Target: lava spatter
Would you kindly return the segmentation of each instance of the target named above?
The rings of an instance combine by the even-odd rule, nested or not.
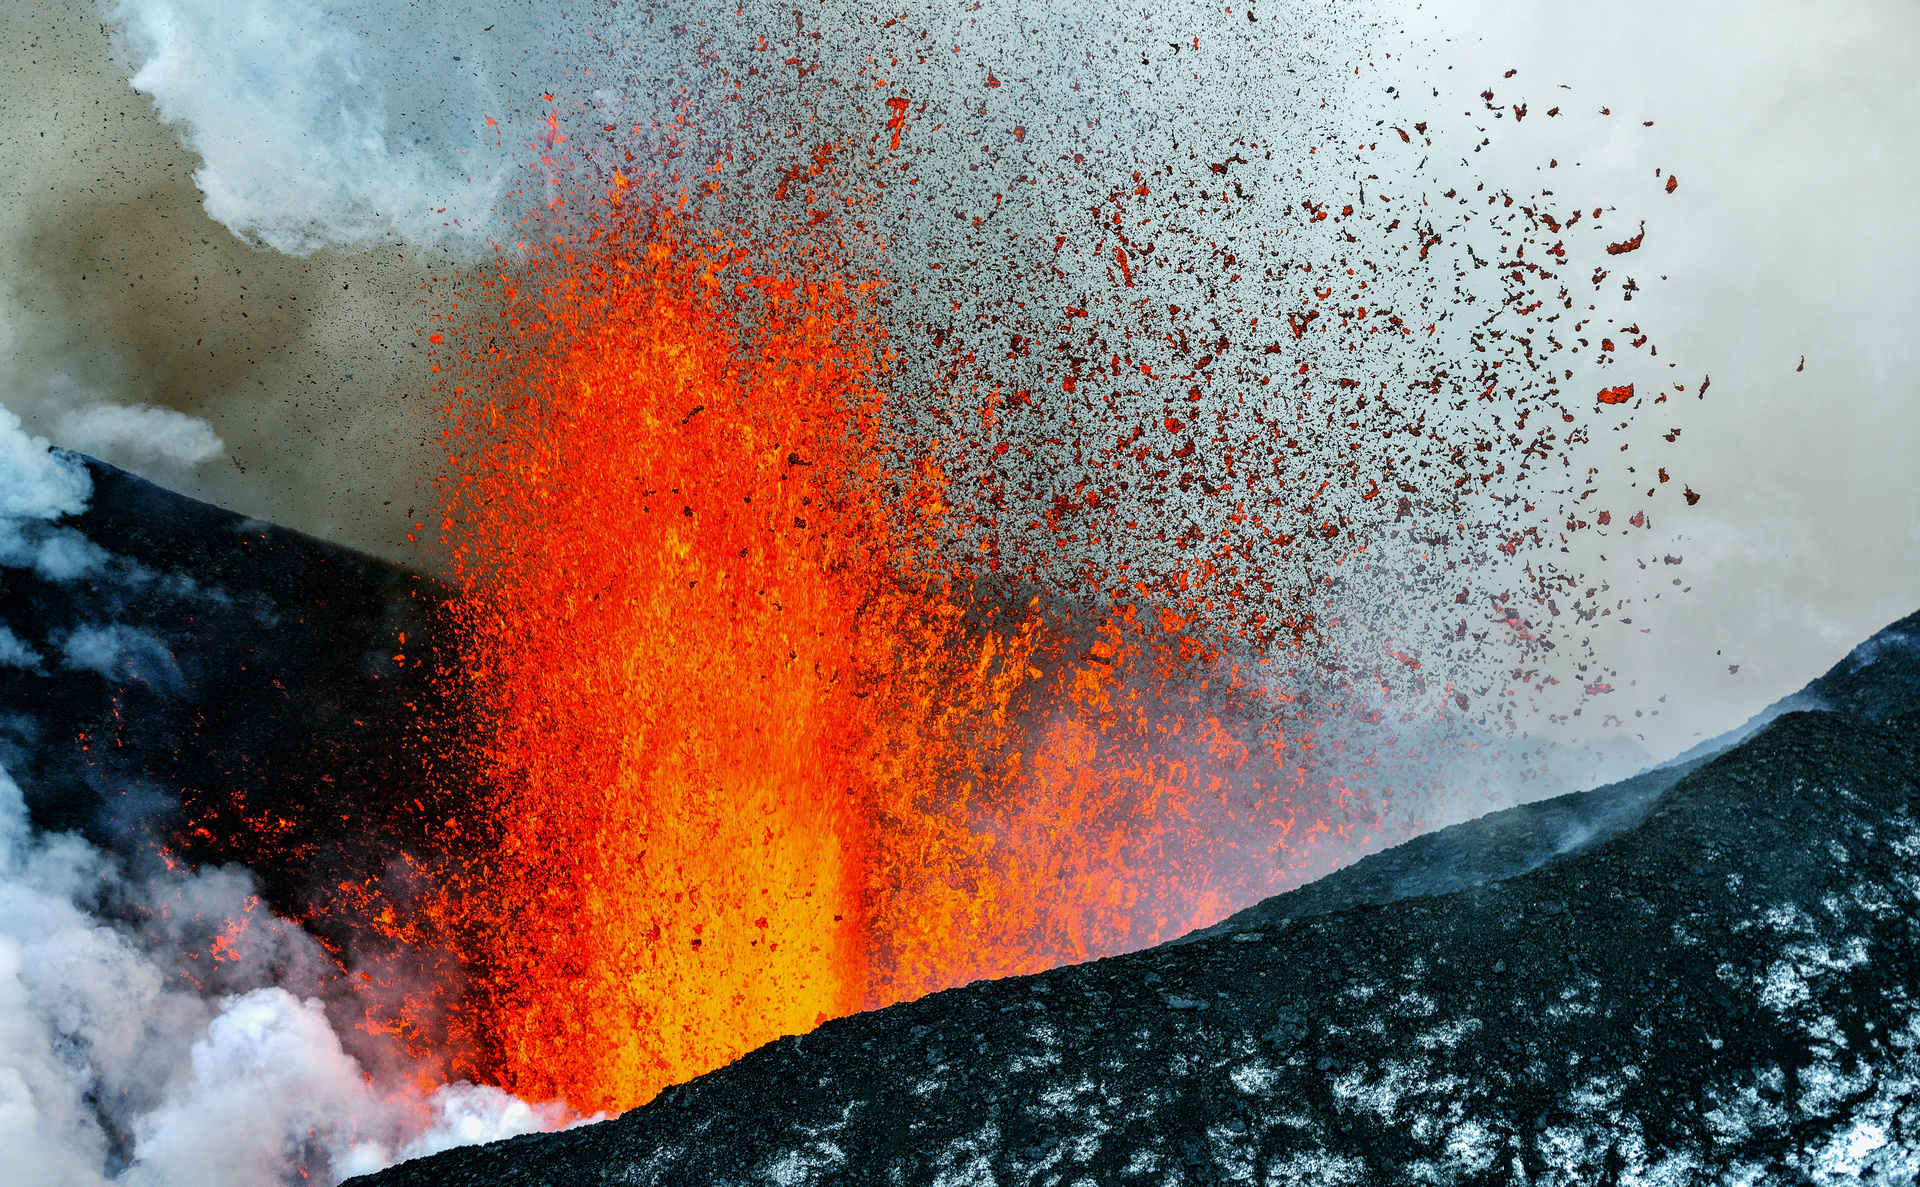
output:
[[[676,127],[674,177],[614,170],[600,205],[573,196],[558,238],[464,291],[470,321],[437,344],[452,368],[446,532],[464,587],[465,664],[480,704],[488,844],[448,884],[441,921],[477,972],[461,1022],[478,1072],[521,1093],[616,1109],[819,1019],[960,983],[1108,954],[1162,940],[1424,825],[1441,787],[1515,795],[1538,760],[1523,726],[1536,697],[1590,697],[1568,638],[1607,611],[1565,555],[1572,532],[1625,530],[1579,505],[1599,487],[1571,466],[1596,429],[1569,390],[1652,342],[1575,298],[1573,228],[1601,232],[1603,211],[1424,172],[1441,127],[1403,118],[1418,134],[1352,137],[1286,100],[1118,152],[1097,126],[1042,128],[1007,101],[1040,85],[1012,68],[982,73],[981,98],[937,99],[910,81],[878,101],[798,56],[800,93],[761,96],[761,130],[708,134],[692,107]],[[1599,403],[1639,407],[1630,382],[1605,389]],[[1016,179],[1001,158],[1046,147]]]
[[[1275,712],[1251,677],[1191,620],[1135,594],[1099,613],[954,569],[943,473],[877,448],[889,341],[845,280],[761,275],[751,254],[629,228],[559,247],[539,285],[506,271],[475,287],[498,304],[478,367],[510,366],[514,382],[459,387],[449,431],[449,529],[463,585],[463,668],[478,703],[484,845],[448,882],[432,913],[477,972],[456,1028],[476,1074],[530,1097],[564,1096],[576,1109],[619,1108],[819,1020],[983,977],[1029,972],[1171,938],[1371,840],[1376,822],[1337,772],[1288,749],[1312,749],[1318,714]],[[1277,716],[1291,723],[1250,747],[1260,723]]]

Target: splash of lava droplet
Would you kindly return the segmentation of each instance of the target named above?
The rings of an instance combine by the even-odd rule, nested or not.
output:
[[[1271,888],[1281,873],[1272,838],[1292,827],[1282,780],[1227,785],[1250,756],[1210,705],[1186,695],[1187,716],[1170,709],[1172,691],[1218,654],[1180,632],[1186,623],[1124,606],[1098,620],[966,583],[941,567],[945,481],[936,466],[885,464],[878,379],[889,363],[888,344],[846,279],[758,274],[744,252],[713,252],[657,226],[562,246],[532,289],[503,272],[482,286],[519,336],[493,383],[462,390],[452,404],[449,521],[464,598],[465,662],[480,705],[486,843],[438,900],[438,922],[480,974],[458,1023],[472,1072],[532,1100],[561,1096],[579,1110],[619,1109],[820,1021],[983,977],[1029,972],[1167,939]],[[1222,850],[1246,849],[1241,874]]]
[[[469,592],[467,634],[474,679],[486,709],[489,818],[500,835],[454,926],[481,940],[483,1030],[503,1083],[526,1097],[564,1095],[579,1108],[626,1107],[779,1034],[799,1032],[861,1004],[867,939],[860,910],[872,833],[847,788],[862,782],[852,754],[836,742],[861,730],[859,616],[888,564],[885,536],[871,537],[869,345],[854,335],[844,291],[769,283],[765,322],[752,338],[701,290],[708,261],[657,242],[631,254],[602,251],[610,270],[571,271],[540,293],[554,350],[520,376],[519,405],[465,404],[462,433],[491,439],[458,460],[467,547],[456,555]]]

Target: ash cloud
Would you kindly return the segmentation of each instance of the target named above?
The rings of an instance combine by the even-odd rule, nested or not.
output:
[[[433,432],[420,286],[487,252],[560,193],[543,153],[605,178],[605,123],[654,136],[681,88],[618,93],[581,65],[603,31],[547,4],[315,5],[286,0],[221,5],[189,0],[68,0],[43,7],[0,10],[0,35],[19,65],[0,89],[0,117],[19,183],[0,198],[0,396],[32,433],[121,466],[170,489],[421,569],[439,560],[406,540],[434,498],[424,438]],[[618,39],[617,51],[664,61],[684,57],[681,35],[661,22]],[[592,116],[550,155],[546,115],[553,109]],[[164,410],[205,423],[159,422]]]

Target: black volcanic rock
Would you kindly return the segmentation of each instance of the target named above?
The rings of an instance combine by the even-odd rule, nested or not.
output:
[[[1707,759],[1696,759],[1685,765],[1655,769],[1591,791],[1568,794],[1496,812],[1429,833],[1364,858],[1299,888],[1261,901],[1212,926],[1172,941],[1177,944],[1256,929],[1288,919],[1329,913],[1364,904],[1382,904],[1409,897],[1439,895],[1520,875],[1642,822],[1662,794]]]
[[[1701,744],[1662,765],[1604,787],[1517,806],[1429,833],[1359,860],[1312,883],[1265,900],[1218,923],[1172,942],[1179,943],[1255,929],[1283,920],[1419,895],[1436,895],[1516,876],[1641,822],[1662,794],[1687,774],[1750,737],[1785,713],[1797,711],[1840,712],[1877,722],[1920,710],[1920,611],[1878,632],[1805,688],[1774,703],[1736,729]]]
[[[1920,713],[1897,714],[1904,685],[1875,676],[1888,690],[1844,711],[1791,712],[1654,792],[1616,832],[1500,882],[1325,911],[1030,977],[970,985],[782,1039],[611,1122],[436,1155],[358,1181],[372,1187],[563,1184],[903,1183],[910,1184],[1913,1182],[1920,1177],[1920,946]],[[1534,844],[1516,827],[1507,838],[1519,856]]]
[[[0,622],[40,657],[31,667],[0,665],[0,763],[20,785],[36,827],[80,832],[107,850],[135,854],[152,841],[194,864],[241,862],[252,868],[275,909],[297,917],[313,888],[337,877],[365,876],[402,851],[440,852],[446,844],[431,827],[454,809],[442,801],[460,780],[431,777],[428,766],[458,753],[445,734],[458,720],[444,611],[450,591],[430,578],[337,546],[186,498],[92,459],[83,459],[94,486],[89,508],[57,526],[80,533],[106,556],[81,577],[55,582],[27,569],[0,569]]]

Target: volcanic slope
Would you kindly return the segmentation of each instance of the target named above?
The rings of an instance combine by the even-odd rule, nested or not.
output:
[[[440,853],[449,847],[439,823],[461,805],[443,802],[458,778],[434,778],[429,766],[459,752],[442,733],[459,720],[441,609],[452,593],[433,580],[362,554],[181,496],[92,458],[66,455],[84,465],[92,488],[88,507],[59,523],[89,559],[83,573],[59,581],[23,567],[0,570],[0,623],[25,650],[23,662],[0,663],[0,764],[21,783],[35,826],[48,831],[76,830],[107,850],[130,855],[155,840],[193,865],[246,864],[277,911],[305,917],[313,890],[378,871],[399,852]]]
[[[811,1183],[1492,1183],[1913,1181],[1920,1173],[1920,1023],[1914,1009],[1920,853],[1920,721],[1906,648],[1881,646],[1842,663],[1861,696],[1826,698],[1832,712],[1790,711],[1655,794],[1637,823],[1519,875],[1442,894],[1351,906],[1019,979],[974,984],[782,1039],[610,1122],[437,1155],[358,1181],[372,1185]]]
[[[1613,784],[1521,805],[1430,833],[1365,858],[1295,890],[1275,896],[1173,942],[1180,943],[1256,929],[1276,921],[1420,895],[1445,894],[1483,882],[1514,877],[1562,855],[1582,849],[1642,821],[1665,791],[1687,775],[1791,711],[1851,713],[1877,723],[1920,709],[1920,611],[1882,629],[1807,686],[1767,707],[1747,722],[1660,765]]]

